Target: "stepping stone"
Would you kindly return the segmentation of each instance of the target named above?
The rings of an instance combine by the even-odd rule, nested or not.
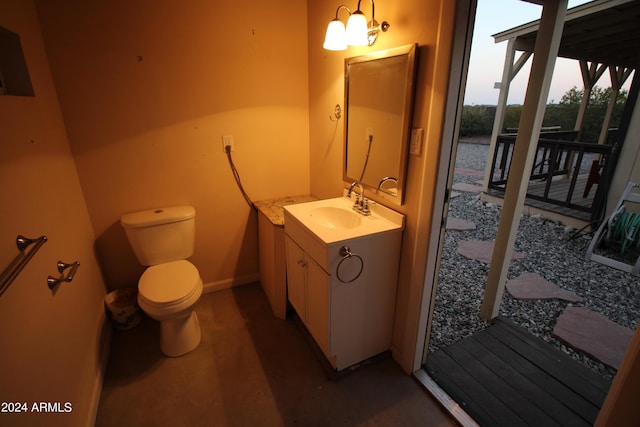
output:
[[[475,185],[464,183],[457,183],[453,185],[452,189],[458,191],[475,193],[479,193],[482,191],[482,187]]]
[[[475,259],[489,264],[493,253],[494,245],[494,241],[459,241],[457,250],[459,254],[469,259]],[[523,259],[524,255],[514,250],[513,252],[511,260]]]
[[[581,302],[585,300],[573,292],[562,289],[553,283],[546,280],[536,273],[525,273],[517,278],[507,281],[506,287],[509,292],[514,298],[522,300],[559,299],[571,302]]]
[[[447,217],[446,230],[463,231],[476,230],[476,226],[475,223],[463,219],[451,217]]]
[[[619,325],[599,314],[582,307],[568,307],[558,318],[555,326],[552,335],[565,343],[614,368],[618,368],[633,335],[633,330]]]

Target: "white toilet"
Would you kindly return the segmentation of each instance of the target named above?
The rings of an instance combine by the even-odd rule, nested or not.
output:
[[[196,313],[193,308],[202,293],[203,285],[200,275],[196,267],[185,259],[193,255],[195,235],[195,209],[190,205],[155,209],[131,213],[122,216],[121,222],[131,246],[140,264],[148,266],[138,282],[138,302],[143,311],[156,320],[160,321],[161,333],[161,350],[165,355],[173,357],[183,355],[193,350],[199,345],[201,338],[201,331]]]

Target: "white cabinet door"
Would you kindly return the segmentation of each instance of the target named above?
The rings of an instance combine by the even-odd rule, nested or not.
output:
[[[329,275],[311,258],[307,257],[306,271],[307,273],[307,316],[305,324],[312,335],[327,357],[331,358],[329,345],[330,317],[329,319],[330,296]]]
[[[289,236],[285,236],[286,253],[287,263],[287,284],[288,298],[301,320],[306,324],[306,311],[305,272],[305,256],[302,250]]]

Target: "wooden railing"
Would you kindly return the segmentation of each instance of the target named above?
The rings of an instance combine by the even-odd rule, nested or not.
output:
[[[576,132],[549,132],[541,133],[536,152],[535,160],[530,175],[530,183],[526,198],[590,214],[593,221],[602,202],[605,189],[603,185],[598,185],[595,195],[587,199],[587,195],[581,194],[574,198],[579,177],[586,181],[595,164],[600,175],[607,171],[612,146],[599,144],[571,141],[575,136]],[[509,172],[517,134],[503,134],[498,136],[496,148],[494,152],[491,168],[491,174],[488,185],[489,189],[504,192]],[[551,191],[558,188],[562,185],[563,191]]]

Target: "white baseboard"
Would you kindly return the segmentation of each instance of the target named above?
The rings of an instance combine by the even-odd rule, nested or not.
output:
[[[255,273],[244,276],[236,277],[232,278],[214,282],[209,282],[204,284],[203,294],[209,293],[217,291],[247,284],[252,283],[259,281],[259,273]]]
[[[110,322],[105,313],[103,313],[101,319],[101,330],[99,336],[102,342],[99,343],[99,362],[97,367],[96,378],[91,391],[91,395],[90,406],[85,425],[95,425],[100,403],[101,394],[109,358],[112,334],[113,330]]]

